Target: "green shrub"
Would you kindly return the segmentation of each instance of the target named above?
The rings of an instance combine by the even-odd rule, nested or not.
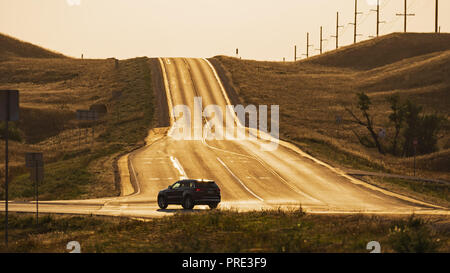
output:
[[[439,246],[439,242],[434,238],[433,233],[430,229],[426,222],[422,219],[415,218],[413,214],[407,221],[401,221],[390,230],[389,236],[389,241],[394,251],[401,253],[417,253],[436,252]]]

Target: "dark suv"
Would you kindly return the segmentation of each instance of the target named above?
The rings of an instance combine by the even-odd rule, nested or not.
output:
[[[170,204],[182,205],[184,209],[192,209],[196,205],[208,205],[212,209],[216,209],[221,200],[220,190],[218,186],[214,181],[194,180],[180,180],[167,188],[167,189],[160,191],[158,195],[158,204],[161,209],[165,209]]]

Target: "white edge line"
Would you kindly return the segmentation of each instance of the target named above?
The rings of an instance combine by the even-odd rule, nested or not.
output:
[[[386,195],[400,199],[409,202],[427,206],[442,209],[446,209],[446,208],[426,202],[422,202],[422,201],[399,194],[394,193],[369,184],[358,179],[352,177],[348,175],[342,171],[329,165],[318,159],[307,154],[300,149],[294,145],[288,142],[280,140],[277,140],[279,144],[295,152],[304,157],[308,158],[313,161],[317,164],[321,165],[327,168],[338,175],[347,178],[350,182],[354,184],[363,186],[369,189],[378,191]],[[226,101],[230,106],[231,104],[229,98],[216,71],[210,62],[205,58],[203,58],[208,64],[212,70],[221,88],[221,90]],[[251,131],[256,131],[257,133],[261,133],[260,131],[253,128],[247,128]],[[267,135],[268,140],[272,141],[273,137],[271,135]],[[237,120],[238,124],[242,126],[242,125],[235,114],[235,120]]]
[[[173,108],[172,97],[169,83],[168,82],[165,66],[163,60],[160,58],[158,58],[161,67],[165,89],[169,110],[169,113],[171,126],[172,128],[174,123]]]
[[[257,138],[258,136],[258,132],[262,137],[264,135],[266,140],[277,143],[279,142],[279,139],[274,139],[271,135],[264,132],[262,132],[253,128],[246,127],[242,124],[234,111],[232,111],[232,113],[234,117],[235,123],[236,123],[238,127],[247,129],[247,131],[255,137]],[[222,94],[222,95],[225,99],[227,104],[228,105],[232,106],[231,102],[228,97],[228,95],[217,72],[214,67],[210,62],[208,59],[204,58],[202,59],[208,64],[214,75],[216,79],[216,80],[219,84]]]
[[[275,171],[273,169],[265,167],[261,160],[255,156],[248,156],[241,154],[221,149],[210,145],[202,138],[202,142],[211,148],[219,150],[240,156],[243,156],[258,161],[262,166],[264,168],[278,177],[290,188],[299,194],[304,196],[314,201],[319,203],[323,203],[323,202],[301,191],[296,189]],[[203,59],[209,66],[215,76],[217,82],[219,83],[222,94],[225,99],[227,104],[231,106],[231,103],[229,99],[225,89],[215,69],[209,61],[205,58]],[[233,111],[235,121],[238,126],[243,127],[236,115],[237,114]],[[269,134],[270,141],[274,142],[273,137]],[[250,128],[244,127],[249,130],[249,133],[255,129]],[[259,130],[255,130],[257,137]]]
[[[140,194],[141,191],[140,184],[139,182],[136,174],[135,171],[132,161],[131,154],[129,159],[131,168],[136,181],[137,190],[136,193],[135,193],[129,196],[132,196]]]
[[[213,73],[215,77],[217,82],[218,82],[223,96],[226,101],[227,105],[228,105],[232,106],[225,89],[220,78],[217,73],[217,72],[213,66],[210,62],[210,61],[205,58],[202,59],[209,65],[209,66]],[[244,127],[243,126],[234,111],[232,111],[232,113],[234,117],[235,123],[236,121],[237,126],[242,127]]]
[[[180,179],[188,178],[187,177],[187,176],[181,164],[176,157],[170,156],[170,159],[173,165],[178,171],[180,175]]]
[[[255,197],[261,201],[264,202],[264,200],[253,192],[237,177],[228,167],[218,156],[217,159],[226,169],[245,189]]]

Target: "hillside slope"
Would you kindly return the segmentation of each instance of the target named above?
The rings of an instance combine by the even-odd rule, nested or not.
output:
[[[356,102],[356,93],[363,91],[369,94],[373,103],[371,110],[376,130],[383,128],[387,129],[387,136],[382,141],[388,148],[395,132],[388,119],[390,111],[387,97],[397,92],[403,100],[410,100],[422,106],[425,113],[437,113],[448,119],[450,114],[450,34],[411,34],[392,34],[353,45],[312,58],[296,62],[262,62],[219,56],[214,58],[222,67],[231,80],[230,84],[245,104],[280,106],[280,134],[282,138],[298,144],[304,149],[327,161],[349,168],[366,168],[378,171],[387,171],[409,175],[413,173],[413,158],[398,158],[388,155],[383,157],[376,150],[363,147],[353,132],[366,136],[367,130],[353,123],[352,118],[344,108],[354,106]],[[450,180],[450,174],[445,166],[448,161],[448,153],[450,149],[450,129],[448,121],[439,135],[438,145],[441,152],[423,156],[417,159],[420,164],[418,173],[422,176]],[[338,116],[343,120],[339,123],[335,123]]]
[[[144,57],[120,61],[117,67],[113,59],[83,59],[67,58],[30,44],[3,36],[0,42],[0,51],[6,58],[0,58],[0,89],[12,89],[20,91],[20,113],[19,121],[10,123],[20,137],[10,141],[9,148],[9,164],[11,180],[9,195],[12,200],[29,200],[34,198],[34,192],[29,181],[29,172],[24,165],[25,153],[37,151],[44,153],[45,167],[45,181],[39,191],[39,200],[45,200],[91,198],[120,195],[119,177],[116,172],[118,156],[143,145],[148,130],[152,127],[154,110],[149,59]],[[76,111],[80,109],[87,110],[94,104],[106,105],[107,113],[95,122],[81,122],[76,119]],[[4,141],[0,139],[0,162],[5,159]],[[4,184],[0,183],[0,198],[4,196]],[[0,165],[0,177],[4,177],[4,165]]]
[[[450,34],[420,33],[394,33],[388,35],[351,45],[317,56],[308,59],[300,62],[304,62],[330,66],[342,67],[366,70],[371,69],[400,61],[404,59],[423,55],[441,51],[450,50]]]
[[[0,59],[6,59],[14,57],[33,58],[66,58],[65,56],[59,53],[53,52],[36,45],[30,43],[24,42],[6,35],[0,33]]]
[[[405,90],[425,87],[438,86],[442,89],[450,91],[450,50],[436,52],[407,59],[367,71],[359,74],[361,79],[361,88],[368,92],[373,91]],[[428,88],[429,91],[435,88]]]

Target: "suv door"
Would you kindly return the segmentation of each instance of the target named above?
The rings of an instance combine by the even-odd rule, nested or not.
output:
[[[179,182],[174,183],[171,188],[167,193],[167,198],[169,203],[175,203],[177,202],[177,198],[176,197],[178,192],[179,192],[181,185],[181,181],[177,181]]]
[[[173,195],[174,199],[174,203],[181,204],[183,197],[184,190],[185,191],[189,189],[189,182],[187,181],[180,181],[180,186],[174,190]]]

